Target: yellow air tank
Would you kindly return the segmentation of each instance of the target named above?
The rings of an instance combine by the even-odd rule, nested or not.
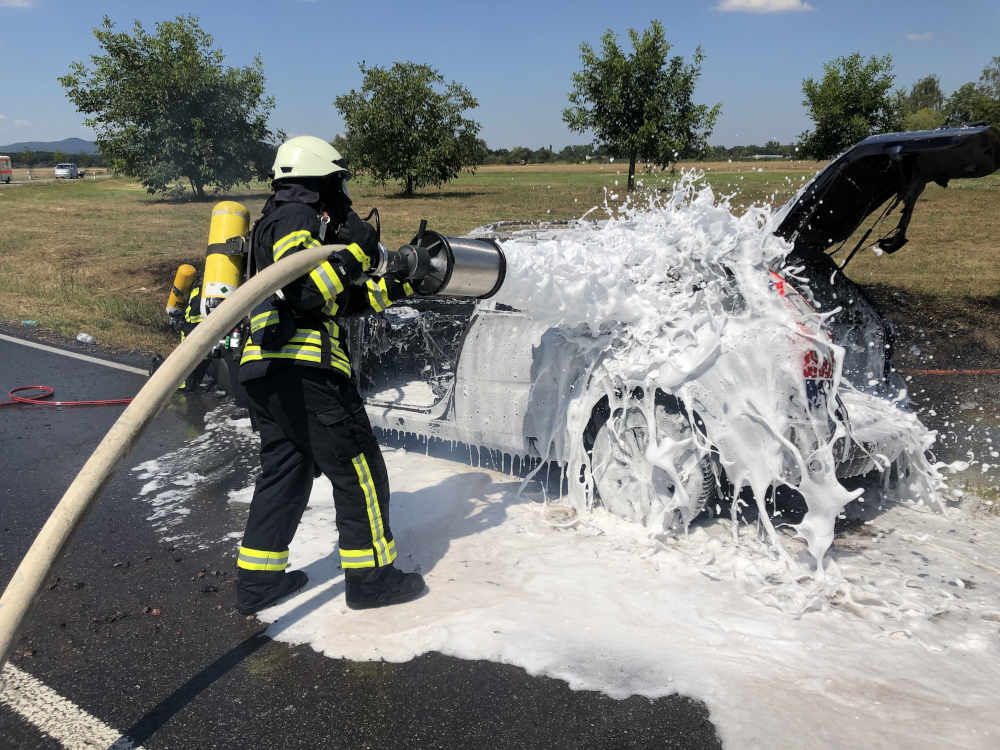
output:
[[[213,206],[201,295],[202,315],[207,315],[227,296],[241,284],[249,224],[249,213],[245,206],[240,203],[231,201],[222,201]]]
[[[189,264],[182,264],[178,269],[171,289],[165,309],[168,315],[176,315],[182,313],[186,304],[190,290],[195,280],[197,272],[195,268]]]

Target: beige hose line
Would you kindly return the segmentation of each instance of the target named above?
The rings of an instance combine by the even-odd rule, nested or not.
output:
[[[125,457],[146,426],[161,410],[179,385],[222,338],[259,303],[275,291],[319,265],[333,251],[343,249],[343,244],[311,248],[291,254],[257,274],[228,297],[178,346],[153,374],[111,428],[80,471],[51,514],[18,567],[0,599],[0,668],[6,662],[22,620],[59,554],[80,522],[99,491],[121,459]]]

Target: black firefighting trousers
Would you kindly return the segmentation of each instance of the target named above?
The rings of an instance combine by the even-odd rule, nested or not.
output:
[[[358,392],[351,380],[313,368],[292,366],[245,384],[250,409],[261,437],[261,471],[251,503],[248,521],[237,561],[241,594],[265,590],[281,577],[288,564],[288,547],[306,507],[314,478],[321,471],[332,482],[342,567],[346,569],[367,568],[388,565],[397,555],[388,520],[389,488],[386,466]]]

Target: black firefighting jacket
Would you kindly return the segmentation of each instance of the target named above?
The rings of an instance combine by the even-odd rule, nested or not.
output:
[[[246,382],[290,366],[305,366],[327,369],[347,377],[351,377],[351,363],[342,335],[341,321],[348,316],[382,311],[395,301],[413,294],[412,285],[394,277],[367,277],[372,262],[358,245],[352,243],[326,260],[310,272],[296,279],[251,312],[251,334],[244,346],[240,364],[240,382]],[[264,215],[253,227],[251,247],[256,268],[260,270],[290,254],[308,248],[336,242],[333,223],[327,233],[323,231],[323,215],[319,209],[319,195],[297,184],[288,184],[280,187],[265,206]]]

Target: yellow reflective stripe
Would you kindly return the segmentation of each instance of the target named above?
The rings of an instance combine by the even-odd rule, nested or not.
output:
[[[334,268],[328,261],[324,261],[321,265],[312,270],[309,275],[311,279],[326,301],[331,301],[339,294],[344,291],[344,286],[342,281]]]
[[[341,557],[357,558],[361,558],[372,555],[373,553],[371,548],[367,548],[356,550],[352,550],[341,548],[340,553]]]
[[[414,290],[411,284],[408,281],[403,283],[403,289],[406,296],[411,296],[414,294]]]
[[[293,335],[289,341],[290,343],[309,344],[315,346],[321,346],[322,340],[322,335],[316,332],[305,333],[300,330]]]
[[[245,349],[242,361],[249,361],[253,359],[301,359],[307,361],[321,363],[321,352],[319,348],[305,345],[301,346],[286,345],[279,350],[264,350],[256,345],[248,345]]]
[[[375,560],[370,550],[368,559],[341,559],[341,568],[348,569],[373,568],[377,566]]]
[[[374,548],[380,566],[388,565],[395,557],[395,546],[390,547],[385,537],[377,494],[367,461],[364,454],[360,454],[352,460],[359,479],[359,483],[365,496],[367,513],[369,518]]]
[[[296,230],[284,236],[275,242],[272,249],[273,258],[276,262],[293,247],[300,244],[304,245],[311,237],[311,233],[307,230]]]
[[[251,320],[251,330],[255,332],[269,325],[275,324],[279,323],[280,315],[276,309],[265,313],[261,313],[252,317]]]
[[[371,262],[367,254],[362,250],[360,246],[355,243],[350,243],[346,248],[359,263],[361,263],[363,271],[368,271],[371,266]]]
[[[369,302],[375,312],[380,312],[392,304],[388,296],[388,290],[384,278],[380,278],[377,282],[370,279],[365,283],[368,290]]]
[[[340,549],[341,564],[343,568],[357,568],[376,567],[376,562],[375,557],[372,547],[358,550]]]
[[[274,551],[258,550],[241,546],[238,555],[237,563],[238,567],[249,570],[283,571],[287,566],[289,554],[288,550]]]
[[[289,341],[289,343],[307,345],[322,348],[322,334],[318,331],[307,329],[297,329],[295,333]],[[337,333],[330,332],[331,340],[331,356],[335,357],[349,364],[349,359],[341,347],[337,335],[339,329],[334,323],[333,327]]]
[[[193,323],[199,323],[204,319],[200,313],[200,307],[195,309],[199,310],[196,314],[191,314],[191,303],[200,293],[200,285],[195,285],[189,294],[187,309],[186,307],[184,318],[186,322]]]
[[[318,364],[322,364],[322,354],[320,349],[310,346],[285,346],[278,350],[262,350],[259,346],[248,343],[245,347],[240,361],[240,365],[252,362],[273,359],[299,360]],[[330,366],[348,375],[351,374],[350,363],[340,349],[331,351],[331,356]]]

